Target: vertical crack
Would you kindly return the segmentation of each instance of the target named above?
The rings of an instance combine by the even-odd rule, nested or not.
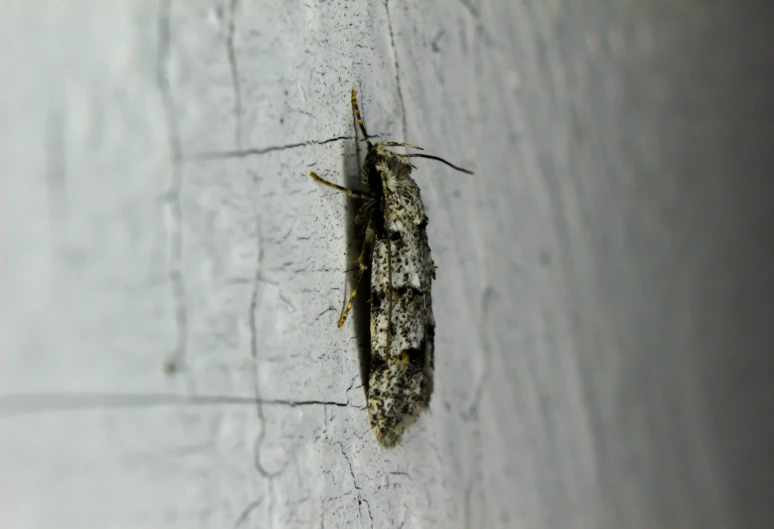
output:
[[[407,135],[407,127],[405,101],[404,100],[400,78],[400,70],[397,49],[395,45],[395,41],[389,5],[389,0],[385,0],[385,6],[387,17],[391,46],[395,68],[395,75],[397,88],[401,109],[402,137],[403,141],[406,141]]]
[[[250,305],[248,313],[248,322],[250,334],[250,342],[251,356],[253,367],[253,377],[254,391],[256,402],[256,413],[261,425],[261,430],[256,440],[255,451],[255,462],[256,468],[261,476],[265,478],[272,478],[275,474],[269,472],[262,466],[260,454],[260,449],[265,436],[265,418],[263,409],[262,398],[259,381],[258,362],[258,339],[256,321],[259,289],[262,278],[261,272],[263,257],[263,245],[259,222],[256,216],[257,244],[257,260]]]
[[[365,504],[366,508],[370,521],[371,528],[373,529],[373,517],[371,511],[370,504],[367,499],[363,497],[360,486],[358,485],[357,481],[352,465],[351,461],[344,449],[343,443],[339,441],[337,443],[339,447],[342,454],[347,462],[350,473],[353,481],[353,485],[356,491],[359,505],[361,504]]]
[[[170,255],[169,275],[174,299],[178,335],[176,347],[165,363],[165,371],[170,375],[179,372],[183,366],[187,349],[188,333],[184,283],[181,270],[182,250],[182,208],[180,196],[183,173],[182,158],[182,148],[177,118],[169,78],[170,46],[170,20],[171,0],[161,0],[159,8],[158,32],[157,84],[160,91],[167,124],[168,145],[171,161],[171,179],[170,186],[166,194],[166,200],[171,210],[170,242],[171,246]]]
[[[242,128],[241,111],[242,107],[241,94],[241,90],[235,53],[234,44],[236,9],[238,0],[230,0],[228,12],[228,18],[226,44],[228,57],[233,89],[234,105],[233,109],[235,122],[234,141],[236,150],[242,150]]]
[[[262,444],[265,438],[266,424],[259,380],[258,359],[258,337],[256,321],[258,304],[259,287],[263,279],[261,271],[264,256],[263,249],[263,243],[258,214],[254,211],[256,230],[257,260],[250,305],[248,312],[248,323],[250,335],[250,349],[253,368],[253,375],[254,393],[256,401],[256,415],[260,423],[260,431],[254,445],[254,465],[260,476],[269,481],[268,517],[272,521],[275,500],[273,479],[281,471],[270,472],[264,468],[261,459],[261,452]]]

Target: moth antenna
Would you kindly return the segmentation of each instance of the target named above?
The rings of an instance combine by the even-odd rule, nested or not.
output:
[[[436,156],[426,154],[416,153],[409,154],[404,154],[398,155],[405,158],[416,157],[429,159],[439,161],[447,165],[456,170],[470,175],[475,175],[472,171],[456,166],[444,159]]]
[[[404,142],[398,142],[390,141],[392,142],[388,142],[384,143],[385,146],[389,146],[391,147],[398,146],[402,146],[412,148],[418,150],[423,151],[424,149],[418,146]]]

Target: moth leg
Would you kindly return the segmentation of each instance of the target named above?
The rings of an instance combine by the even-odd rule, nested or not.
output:
[[[360,208],[355,218],[355,225],[358,226],[364,224],[368,225],[370,221],[376,202],[374,199],[370,199]],[[347,263],[353,265],[359,264],[363,262],[364,256],[361,250],[361,255],[356,259]],[[354,270],[354,268],[348,271],[348,272]]]
[[[355,262],[359,265],[351,293],[347,303],[339,319],[338,324],[339,328],[343,326],[354,303],[363,274],[368,267],[369,256],[372,251],[376,235],[376,232],[373,228],[370,220],[365,233],[364,240],[360,255]]]
[[[357,101],[357,92],[354,88],[351,93],[351,103],[356,119],[358,125],[362,133],[368,147],[371,148],[372,144],[367,133]]]
[[[373,208],[376,204],[375,200],[368,200],[360,209],[357,214],[355,218],[355,224],[358,225],[364,224],[364,221],[368,219],[370,220],[370,216],[372,213]]]
[[[349,196],[353,198],[367,200],[374,198],[374,195],[366,192],[353,190],[333,183],[326,180],[320,177],[314,172],[310,172],[310,175],[313,179],[322,184],[337,190],[345,193]]]

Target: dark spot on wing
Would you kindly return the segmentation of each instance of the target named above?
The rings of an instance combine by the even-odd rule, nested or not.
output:
[[[386,363],[383,357],[379,355],[372,355],[371,362],[371,369],[372,373],[377,373],[383,371],[387,367]]]
[[[407,294],[409,294],[411,298],[417,298],[421,297],[423,293],[420,289],[410,285],[406,284],[394,288],[394,292],[396,293],[398,297],[403,297]],[[404,281],[407,281],[407,276],[404,276]]]
[[[379,292],[373,292],[371,299],[371,309],[374,314],[379,312],[384,301],[385,294]]]
[[[409,364],[413,370],[415,369],[421,371],[424,369],[426,352],[426,345],[424,339],[420,344],[419,348],[413,348],[406,350],[407,355]]]

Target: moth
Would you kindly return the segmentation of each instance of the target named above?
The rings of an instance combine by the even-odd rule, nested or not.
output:
[[[426,229],[428,222],[418,185],[412,177],[413,166],[409,158],[418,157],[439,161],[461,172],[474,174],[439,157],[418,153],[400,154],[390,148],[402,146],[420,150],[424,149],[402,142],[382,141],[372,143],[368,135],[358,106],[356,89],[351,91],[351,104],[357,123],[367,147],[362,173],[363,190],[354,190],[329,182],[311,171],[310,176],[318,182],[365,202],[357,214],[356,223],[365,225],[362,249],[356,263],[356,273],[351,293],[338,322],[338,328],[343,326],[352,307],[365,270],[371,269],[370,313],[370,346],[371,364],[366,397],[370,426],[379,444],[385,447],[396,446],[405,431],[429,405],[434,385],[434,346],[435,324],[432,307],[431,284],[435,277],[435,266],[431,257]]]

